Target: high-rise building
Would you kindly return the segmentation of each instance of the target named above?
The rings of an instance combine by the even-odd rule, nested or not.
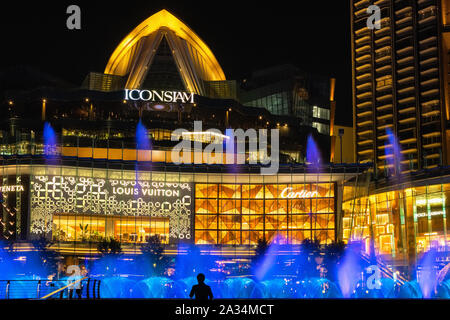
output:
[[[325,135],[329,135],[330,131],[330,91],[335,89],[330,87],[330,78],[318,75],[303,72],[294,66],[289,65],[281,65],[253,72],[250,78],[245,80],[240,91],[240,99],[243,104],[247,106],[265,108],[273,114],[294,117],[298,119],[299,124],[317,129],[318,132]]]
[[[356,160],[362,163],[369,162],[374,163],[377,176],[388,176],[393,174],[404,173],[448,164],[450,158],[448,145],[450,134],[448,129],[449,117],[448,80],[448,52],[450,37],[447,31],[447,9],[449,1],[443,0],[351,0],[351,16],[354,118]],[[377,5],[381,12],[380,28],[369,29],[367,23],[369,16],[368,9],[371,5]]]

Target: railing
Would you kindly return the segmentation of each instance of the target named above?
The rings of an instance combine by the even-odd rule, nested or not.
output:
[[[0,280],[0,299],[100,299],[100,280],[93,279],[86,277],[78,280],[16,280]]]
[[[399,283],[403,285],[404,283],[408,281],[400,272],[397,272],[395,276],[394,275],[394,271],[388,266],[379,258],[377,256],[376,261],[378,266],[383,274],[387,277],[391,279],[396,279]],[[369,263],[370,262],[370,258],[369,256],[365,254],[361,254],[362,258],[367,262]]]

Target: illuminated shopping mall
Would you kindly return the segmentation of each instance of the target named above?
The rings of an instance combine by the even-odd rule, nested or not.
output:
[[[97,259],[97,243],[112,238],[120,242],[125,256],[134,257],[151,236],[158,235],[165,247],[165,255],[176,256],[181,245],[196,245],[203,254],[249,260],[260,240],[283,246],[290,255],[307,239],[318,242],[322,246],[340,242],[360,243],[363,257],[377,256],[395,280],[397,267],[408,278],[408,269],[416,265],[424,253],[434,249],[441,264],[448,263],[450,190],[450,171],[445,153],[449,132],[444,122],[422,123],[423,134],[413,133],[414,137],[407,136],[409,120],[392,118],[392,94],[382,90],[394,90],[392,86],[370,89],[377,72],[365,59],[371,59],[371,43],[359,29],[362,3],[355,0],[352,5],[354,128],[338,126],[333,120],[339,106],[334,97],[336,80],[305,73],[292,66],[284,65],[256,72],[243,83],[228,79],[210,48],[184,23],[166,10],[155,13],[130,32],[111,54],[103,73],[90,72],[78,89],[55,84],[26,90],[10,90],[5,93],[4,107],[9,111],[0,121],[1,149],[2,240],[14,240],[16,250],[23,252],[32,249],[31,242],[42,237],[52,241],[52,247],[64,256]],[[279,173],[263,176],[260,171],[275,153],[275,146],[270,142],[266,153],[234,150],[233,159],[242,158],[244,163],[226,163],[225,145],[230,143],[227,129],[279,130]],[[214,158],[186,149],[179,156],[192,162],[180,164],[172,151],[181,138],[203,147],[211,143],[222,145],[222,151],[214,150]],[[433,92],[421,99],[432,100],[435,111],[448,116],[448,92],[442,94]],[[447,74],[436,73],[430,84],[446,82]],[[417,140],[423,140],[420,146],[431,152],[417,156]],[[403,99],[408,99],[403,82],[398,81]],[[203,130],[195,131],[194,121],[201,121]],[[176,137],[175,130],[183,128],[186,132]],[[246,146],[259,142],[249,137]],[[383,21],[383,30],[391,22]],[[443,32],[438,35],[446,39],[447,34]]]

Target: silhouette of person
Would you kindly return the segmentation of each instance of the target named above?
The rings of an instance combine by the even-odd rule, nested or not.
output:
[[[213,298],[212,290],[211,290],[210,286],[209,286],[204,283],[205,279],[205,275],[201,273],[197,275],[198,284],[193,286],[190,293],[190,298],[192,298],[195,294],[195,299],[198,300],[208,300],[208,299],[212,300]]]

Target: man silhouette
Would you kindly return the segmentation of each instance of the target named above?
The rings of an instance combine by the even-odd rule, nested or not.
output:
[[[197,275],[198,284],[193,286],[190,293],[190,298],[192,298],[195,294],[195,299],[198,300],[208,300],[208,299],[212,300],[213,298],[212,290],[211,290],[210,286],[209,286],[204,283],[205,279],[205,275],[201,273]]]

